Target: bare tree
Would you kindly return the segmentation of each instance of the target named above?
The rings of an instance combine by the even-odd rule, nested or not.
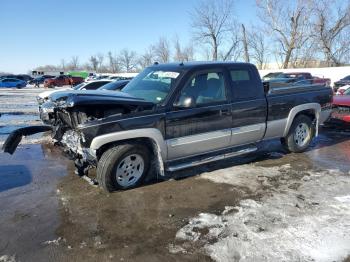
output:
[[[99,52],[96,56],[96,57],[98,61],[98,66],[101,70],[103,64],[104,58],[104,54],[100,53]]]
[[[60,67],[58,67],[54,65],[46,65],[42,66],[39,66],[34,69],[34,70],[39,71],[49,72],[60,71]]]
[[[79,65],[79,57],[77,56],[72,56],[69,64],[69,68],[72,70],[77,70]]]
[[[93,67],[87,62],[88,63],[85,63],[80,67],[84,70],[89,71],[93,70]]]
[[[61,67],[62,71],[65,71],[66,66],[65,59],[61,59]]]
[[[155,62],[155,56],[153,48],[153,46],[151,46],[147,49],[146,49],[144,53],[140,56],[138,60],[138,64],[140,65],[141,69],[145,68],[145,67],[149,66]]]
[[[250,61],[248,49],[248,42],[246,33],[246,29],[244,25],[245,24],[241,24],[242,28],[242,40],[244,52],[244,56],[245,62],[248,62],[249,64]]]
[[[136,69],[137,61],[136,56],[136,52],[132,51],[129,51],[128,49],[124,49],[120,52],[119,57],[119,59],[120,65],[123,70],[127,72],[130,72]]]
[[[316,18],[315,27],[316,37],[322,50],[328,64],[333,64],[337,66],[341,65],[347,57],[346,54],[350,53],[350,1],[321,0],[315,1],[316,9],[315,7]],[[332,12],[332,10],[336,9],[337,13]],[[330,8],[331,5],[334,8]]]
[[[259,69],[264,69],[266,64],[269,53],[269,50],[268,45],[265,38],[265,34],[264,34],[257,28],[253,28],[249,34],[248,46],[249,46],[251,53],[251,57],[256,65]]]
[[[160,37],[158,41],[153,47],[153,51],[158,61],[158,62],[165,63],[169,62],[170,60],[170,48],[169,41],[164,37]]]
[[[92,55],[94,56],[90,56],[89,61],[91,64],[92,68],[96,73],[98,68],[99,62],[96,56]]]
[[[193,46],[191,45],[186,46],[188,47],[182,47],[179,40],[179,39],[177,35],[174,40],[174,45],[175,49],[174,60],[177,61],[185,62],[192,61],[193,59],[194,52],[193,50]]]
[[[237,61],[241,58],[243,53],[242,40],[242,36],[238,33],[239,31],[239,27],[237,23],[233,22],[231,25],[230,29],[226,46],[228,46],[228,49],[220,51],[219,54],[219,59],[226,61],[228,60]]]
[[[212,59],[217,60],[218,58],[219,50],[227,38],[232,28],[233,14],[233,0],[218,0],[214,1],[210,0],[202,0],[197,7],[196,7],[191,15],[192,17],[192,26],[194,30],[194,36],[195,40],[201,43],[207,44],[211,47]]]
[[[259,16],[266,27],[266,33],[273,34],[278,43],[277,51],[277,55],[281,57],[282,61],[282,68],[288,68],[290,60],[293,54],[294,50],[302,47],[308,39],[310,37],[309,30],[310,21],[308,21],[310,8],[309,1],[301,0],[297,0],[293,5],[283,0],[261,0],[257,2],[260,13]]]
[[[109,63],[109,68],[110,72],[115,73],[119,71],[118,59],[115,55],[114,56],[110,50],[107,54],[108,59]]]

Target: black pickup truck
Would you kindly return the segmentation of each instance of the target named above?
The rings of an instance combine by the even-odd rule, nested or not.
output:
[[[90,167],[97,167],[97,182],[105,189],[109,191],[134,187],[141,183],[154,167],[161,176],[166,171],[174,171],[221,159],[253,152],[257,149],[258,142],[279,137],[286,149],[292,152],[302,152],[307,148],[318,131],[318,125],[329,117],[332,95],[332,89],[321,85],[270,87],[261,81],[258,71],[254,65],[246,63],[216,62],[194,62],[175,64],[156,64],[147,68],[136,77],[121,92],[83,91],[69,91],[57,92],[51,95],[51,100],[41,106],[41,118],[46,125],[21,129],[11,134],[4,145],[4,151],[13,154],[22,136],[51,129],[53,138],[74,159],[78,175],[86,175]]]

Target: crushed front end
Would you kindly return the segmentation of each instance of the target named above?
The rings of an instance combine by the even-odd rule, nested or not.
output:
[[[89,91],[63,91],[52,93],[47,101],[43,103],[39,103],[39,111],[41,119],[45,125],[40,128],[36,127],[29,127],[23,130],[19,130],[10,135],[7,142],[6,152],[13,153],[21,140],[22,136],[29,135],[42,131],[51,130],[51,135],[54,143],[62,148],[66,156],[75,161],[76,173],[81,176],[85,176],[90,168],[97,166],[97,156],[95,150],[90,149],[90,144],[95,137],[106,133],[122,131],[118,120],[127,118],[145,110],[153,110],[155,104],[118,92],[109,92]]]

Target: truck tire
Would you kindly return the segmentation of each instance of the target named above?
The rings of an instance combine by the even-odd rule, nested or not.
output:
[[[150,164],[150,152],[147,147],[137,144],[128,143],[116,146],[109,149],[103,153],[98,163],[96,172],[98,181],[102,188],[109,192],[133,188],[141,184],[145,178],[148,172]]]
[[[297,153],[303,152],[307,149],[311,142],[315,134],[315,128],[313,124],[311,119],[308,116],[304,115],[298,115],[294,120],[290,128],[288,135],[284,138],[281,139],[282,144],[285,148],[287,151]]]

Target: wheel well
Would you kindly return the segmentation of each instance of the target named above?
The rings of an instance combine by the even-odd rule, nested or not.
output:
[[[153,155],[155,154],[154,142],[151,138],[143,137],[141,138],[136,138],[118,141],[111,142],[104,145],[99,148],[96,152],[97,161],[98,160],[99,160],[104,152],[109,149],[118,145],[129,143],[136,143],[144,145],[148,148]]]
[[[309,110],[304,110],[299,112],[295,115],[294,119],[300,115],[304,115],[310,118],[312,122],[313,121],[316,119],[316,114],[314,109],[307,109]]]

